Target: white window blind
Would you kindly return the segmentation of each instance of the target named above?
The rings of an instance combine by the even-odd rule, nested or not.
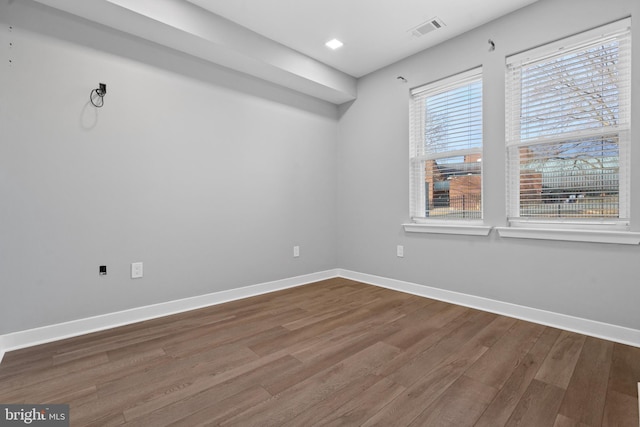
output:
[[[531,219],[546,222],[580,222],[584,223],[627,222],[629,217],[630,72],[630,20],[624,20],[564,40],[507,58],[506,84],[507,213],[512,221]]]
[[[410,174],[411,214],[414,220],[425,219],[482,219],[482,213],[482,79],[482,70],[479,68],[411,90],[410,113]]]

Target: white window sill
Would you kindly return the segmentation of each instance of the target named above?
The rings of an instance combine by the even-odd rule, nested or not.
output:
[[[640,233],[636,232],[623,231],[601,230],[570,229],[513,227],[495,227],[500,237],[505,238],[535,239],[564,241],[621,244],[636,245],[640,244]]]
[[[403,225],[405,232],[427,233],[444,234],[464,235],[487,236],[490,232],[492,228],[491,226],[467,224],[437,223],[408,223]]]

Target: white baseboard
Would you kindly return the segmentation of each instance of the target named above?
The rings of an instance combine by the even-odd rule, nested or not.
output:
[[[337,270],[328,270],[321,272],[315,273],[234,289],[228,290],[126,310],[27,330],[21,331],[0,336],[0,362],[6,352],[67,338],[165,316],[263,294],[337,277]]]
[[[595,321],[537,309],[398,280],[342,269],[335,269],[316,273],[188,298],[82,319],[21,331],[0,336],[0,363],[6,352],[45,343],[151,319],[241,299],[333,278],[340,277],[419,296],[438,300],[524,320],[633,346],[640,347],[640,330]]]
[[[498,314],[548,326],[633,346],[640,347],[640,330],[595,321],[509,303],[432,287],[352,271],[339,269],[337,274],[341,277],[377,286],[412,294]]]

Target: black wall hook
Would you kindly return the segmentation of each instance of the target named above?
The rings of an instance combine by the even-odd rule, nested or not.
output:
[[[90,101],[95,107],[100,108],[104,105],[104,97],[107,93],[106,84],[102,83],[99,83],[99,87],[91,91],[90,96]]]

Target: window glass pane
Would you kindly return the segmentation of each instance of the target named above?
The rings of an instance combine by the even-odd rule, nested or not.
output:
[[[619,218],[619,159],[618,138],[614,135],[606,137],[599,137],[555,143],[518,147],[520,162],[520,217],[573,218],[591,218],[595,217],[612,218]]]
[[[480,154],[425,160],[425,217],[447,219],[456,218],[481,219],[481,183],[482,179],[481,172],[481,162]]]
[[[473,83],[425,98],[425,151],[428,155],[435,156],[440,153],[482,147],[482,107],[481,103],[482,87],[481,81]]]
[[[545,137],[566,133],[613,126],[617,125],[619,120],[619,94],[617,64],[619,60],[619,43],[616,41],[556,57],[547,61],[524,67],[522,71],[521,118],[521,140]]]

